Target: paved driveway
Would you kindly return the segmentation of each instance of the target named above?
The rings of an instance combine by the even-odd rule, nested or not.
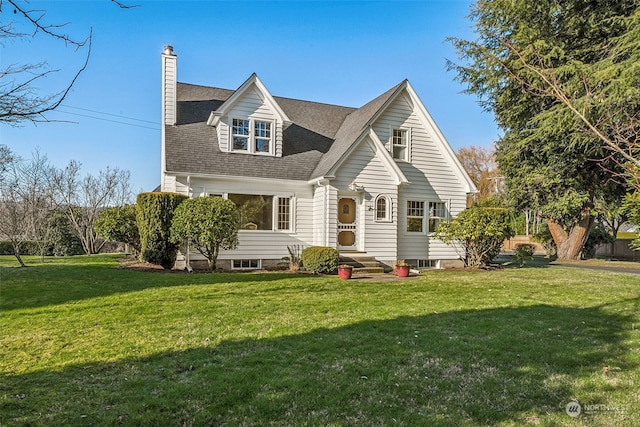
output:
[[[626,265],[622,266],[610,265],[600,265],[590,264],[579,262],[569,262],[555,261],[548,264],[551,266],[558,266],[574,268],[590,269],[594,270],[605,271],[609,271],[619,273],[636,274],[640,275],[640,263],[632,263],[638,265]]]

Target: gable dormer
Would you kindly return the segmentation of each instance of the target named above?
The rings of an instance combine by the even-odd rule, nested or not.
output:
[[[283,150],[282,136],[284,128],[290,124],[290,120],[254,72],[216,111],[211,113],[207,124],[216,128],[220,151],[224,152],[281,157]]]
[[[475,187],[447,141],[408,80],[404,80],[367,124],[371,127],[393,159],[400,164],[412,164],[414,167],[433,170],[439,167],[444,170],[453,172],[465,186],[467,192],[473,192]]]

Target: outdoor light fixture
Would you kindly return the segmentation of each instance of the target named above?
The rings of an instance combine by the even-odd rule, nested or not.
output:
[[[359,185],[354,181],[349,185],[349,189],[352,191],[363,191],[364,189],[364,187],[360,185]]]

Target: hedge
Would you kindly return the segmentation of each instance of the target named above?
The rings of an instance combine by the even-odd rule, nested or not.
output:
[[[176,193],[158,192],[139,193],[137,198],[136,217],[140,238],[140,258],[144,261],[160,265],[166,269],[171,269],[176,261],[178,246],[170,241],[170,229],[175,209],[181,203],[189,197]]]
[[[339,261],[339,253],[335,248],[318,246],[313,246],[304,249],[301,254],[301,259],[305,269],[317,274],[328,274],[336,271]]]
[[[20,246],[20,255],[40,255],[39,248],[37,242],[31,241],[24,241]],[[0,255],[14,255],[14,250],[11,241],[0,241]],[[44,255],[51,255],[51,248],[47,248]]]

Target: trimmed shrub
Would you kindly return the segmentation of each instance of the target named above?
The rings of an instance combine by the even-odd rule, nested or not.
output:
[[[153,192],[139,194],[137,198],[136,217],[140,238],[140,260],[160,265],[166,269],[171,269],[176,261],[178,246],[170,241],[170,229],[175,210],[179,204],[189,197],[175,193]]]
[[[316,274],[327,274],[336,271],[339,261],[339,252],[334,248],[317,246],[313,246],[304,249],[301,254],[300,257],[305,269]]]
[[[238,209],[233,201],[217,197],[198,197],[185,201],[176,208],[171,228],[171,241],[179,245],[187,242],[201,254],[207,258],[209,267],[212,271],[217,269],[217,259],[220,249],[227,250],[236,248],[238,243],[238,234],[239,218]]]

